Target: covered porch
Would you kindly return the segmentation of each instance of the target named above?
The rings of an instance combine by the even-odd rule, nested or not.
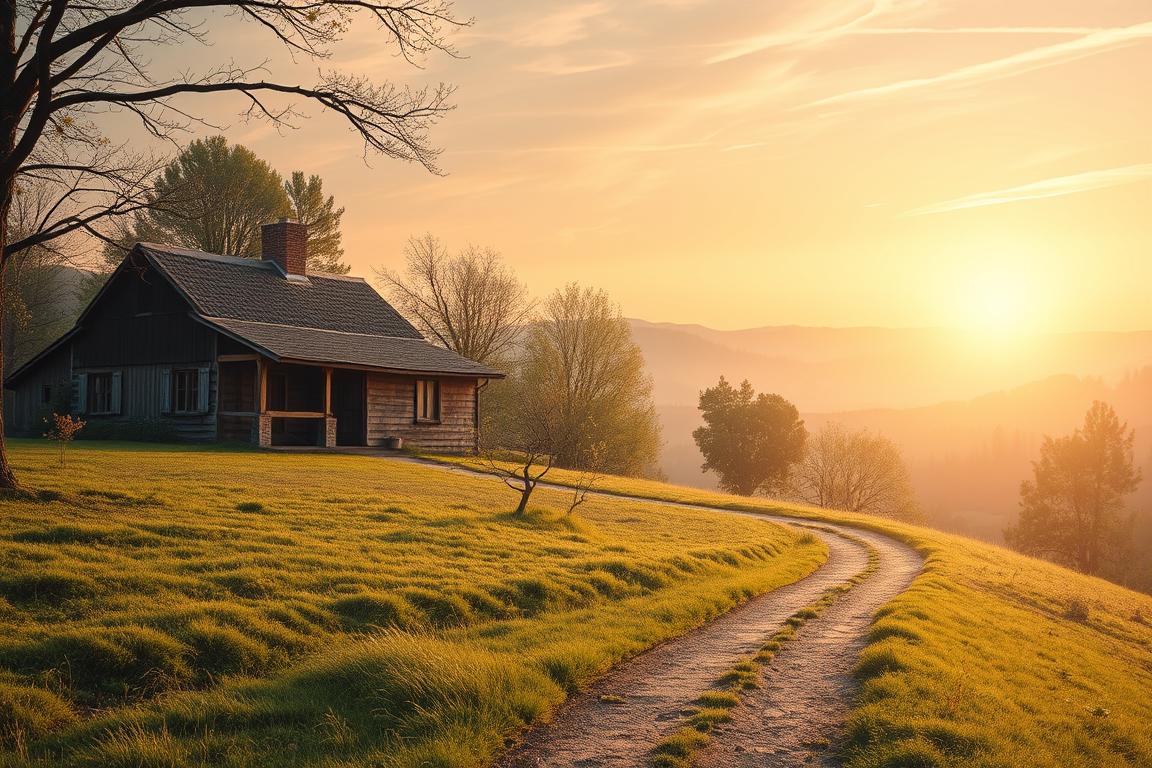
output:
[[[238,353],[218,355],[218,434],[220,439],[257,444],[262,447],[285,446],[306,446],[332,448],[339,446],[367,446],[367,376],[364,371],[306,364],[275,362],[259,354]]]

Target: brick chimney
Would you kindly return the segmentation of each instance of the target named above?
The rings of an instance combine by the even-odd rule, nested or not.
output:
[[[306,275],[308,227],[290,218],[281,218],[277,222],[261,225],[261,256],[263,260],[275,261],[287,275]]]

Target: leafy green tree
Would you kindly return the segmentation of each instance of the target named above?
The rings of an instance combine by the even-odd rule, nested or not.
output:
[[[222,135],[190,143],[160,174],[151,193],[152,206],[136,216],[134,232],[126,233],[132,241],[156,242],[214,253],[259,258],[261,248],[260,225],[292,215],[292,204],[279,174],[250,150],[240,145],[230,145]]]
[[[294,171],[289,179],[283,184],[292,209],[292,217],[308,227],[308,252],[307,267],[309,271],[346,274],[351,268],[341,260],[344,252],[341,246],[341,219],[345,209],[336,207],[332,196],[324,196],[322,181],[318,175],[305,176],[302,171]]]
[[[724,490],[746,496],[761,490],[767,492],[781,490],[786,482],[790,467],[803,458],[807,432],[795,406],[778,394],[756,394],[747,380],[736,390],[722,376],[718,384],[701,392],[698,407],[706,424],[694,430],[693,436],[705,459],[702,469],[715,471]]]
[[[1025,553],[1046,556],[1090,574],[1099,574],[1105,569],[1110,552],[1117,544],[1117,534],[1130,529],[1125,520],[1125,497],[1136,489],[1142,477],[1133,464],[1134,432],[1121,422],[1111,406],[1096,400],[1088,410],[1083,425],[1070,435],[1058,438],[1044,437],[1039,460],[1033,463],[1033,479],[1021,483],[1019,523],[1005,532],[1009,544]]]
[[[229,145],[224,137],[218,136],[192,142],[160,173],[150,194],[150,207],[136,214],[129,224],[122,226],[104,252],[108,268],[115,267],[135,242],[154,242],[216,253],[259,259],[261,252],[260,225],[288,216],[309,226],[307,269],[345,275],[350,267],[342,262],[340,221],[345,209],[336,207],[333,196],[324,197],[321,177],[297,171],[286,182],[271,166],[242,145]],[[102,276],[95,280],[96,288],[102,281]]]

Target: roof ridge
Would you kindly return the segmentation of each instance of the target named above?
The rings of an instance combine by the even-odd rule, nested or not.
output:
[[[142,241],[137,244],[146,249],[157,254],[182,256],[192,258],[197,258],[245,266],[256,266],[267,269],[269,265],[275,266],[275,262],[259,258],[254,258],[232,255],[219,254],[193,249]],[[304,276],[364,283],[368,281],[363,277],[319,270],[315,271],[307,271]]]
[[[141,242],[137,244],[155,254],[166,255],[171,255],[202,259],[245,266],[252,266],[267,269],[271,262],[260,259],[238,256],[212,253],[199,250],[148,242]]]

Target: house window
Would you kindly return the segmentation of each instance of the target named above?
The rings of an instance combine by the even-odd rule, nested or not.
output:
[[[172,371],[173,383],[173,401],[175,413],[193,413],[199,411],[199,373],[197,369],[176,369]]]
[[[109,372],[89,374],[89,382],[88,387],[89,397],[88,412],[95,414],[111,414],[113,410],[113,374]]]
[[[41,405],[47,405],[52,403],[52,386],[49,384],[43,384],[41,391]]]
[[[435,380],[416,380],[416,421],[440,421],[440,389],[439,382]]]

